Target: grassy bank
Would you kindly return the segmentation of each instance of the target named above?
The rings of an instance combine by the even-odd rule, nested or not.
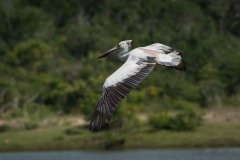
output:
[[[112,131],[106,131],[95,133],[93,133],[83,128],[55,127],[41,128],[33,130],[13,131],[8,131],[0,134],[0,151],[18,151],[41,150],[88,150],[112,148],[130,149],[131,148],[163,148],[172,147],[176,148],[189,147],[229,147],[240,146],[240,123],[236,122],[205,122],[203,125],[194,131],[188,132],[159,131],[143,130],[141,132],[137,131],[133,131],[128,133],[115,133]]]

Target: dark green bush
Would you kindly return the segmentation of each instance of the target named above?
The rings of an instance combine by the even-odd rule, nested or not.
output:
[[[173,122],[173,117],[172,117],[166,112],[161,112],[158,114],[154,114],[149,117],[149,125],[150,125],[155,129],[171,129],[171,125]]]
[[[202,123],[200,122],[202,121],[200,112],[195,109],[186,109],[181,111],[176,111],[176,113],[164,112],[158,113],[160,114],[155,114],[151,115],[148,122],[151,127],[152,125],[152,128],[157,130],[161,129],[174,130],[193,130]]]
[[[172,124],[172,128],[170,129],[175,130],[192,130],[194,129],[201,124],[201,119],[199,115],[200,114],[194,111],[184,111],[184,112],[177,114],[177,116],[173,118],[173,120],[174,124]]]
[[[7,124],[4,124],[0,125],[0,133],[6,132],[6,131],[10,130],[10,128]]]
[[[125,132],[126,131],[134,130],[138,130],[144,125],[142,121],[140,120],[138,116],[136,116],[139,112],[140,109],[141,111],[142,105],[137,105],[125,103],[123,102],[117,109],[114,115],[111,120],[109,127],[114,130],[117,130]]]

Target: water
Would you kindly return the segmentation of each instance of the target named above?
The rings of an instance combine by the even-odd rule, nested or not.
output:
[[[119,151],[82,151],[48,152],[27,152],[17,153],[19,152],[11,153],[0,153],[0,160],[161,160],[217,160],[240,160],[240,148],[224,148],[218,149],[201,149],[179,150],[141,150]]]

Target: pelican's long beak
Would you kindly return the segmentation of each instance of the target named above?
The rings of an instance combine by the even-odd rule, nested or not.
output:
[[[114,53],[115,51],[120,50],[120,47],[119,46],[115,46],[115,47],[109,50],[98,57],[96,58],[98,59],[106,57]]]

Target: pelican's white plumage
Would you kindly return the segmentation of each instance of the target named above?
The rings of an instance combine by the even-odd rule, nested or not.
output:
[[[185,66],[183,62],[182,56],[182,52],[165,45],[158,43],[153,44],[145,47],[141,47],[134,49],[130,52],[131,44],[131,40],[127,40],[119,43],[119,45],[108,51],[98,58],[102,58],[114,52],[115,51],[119,51],[118,56],[120,60],[126,60],[126,62],[117,70],[107,78],[103,86],[102,93],[99,101],[91,117],[89,118],[90,122],[90,128],[94,130],[99,129],[108,123],[114,112],[119,103],[126,97],[128,93],[138,85],[153,69],[156,64],[158,64],[179,69],[180,70],[185,70]]]

